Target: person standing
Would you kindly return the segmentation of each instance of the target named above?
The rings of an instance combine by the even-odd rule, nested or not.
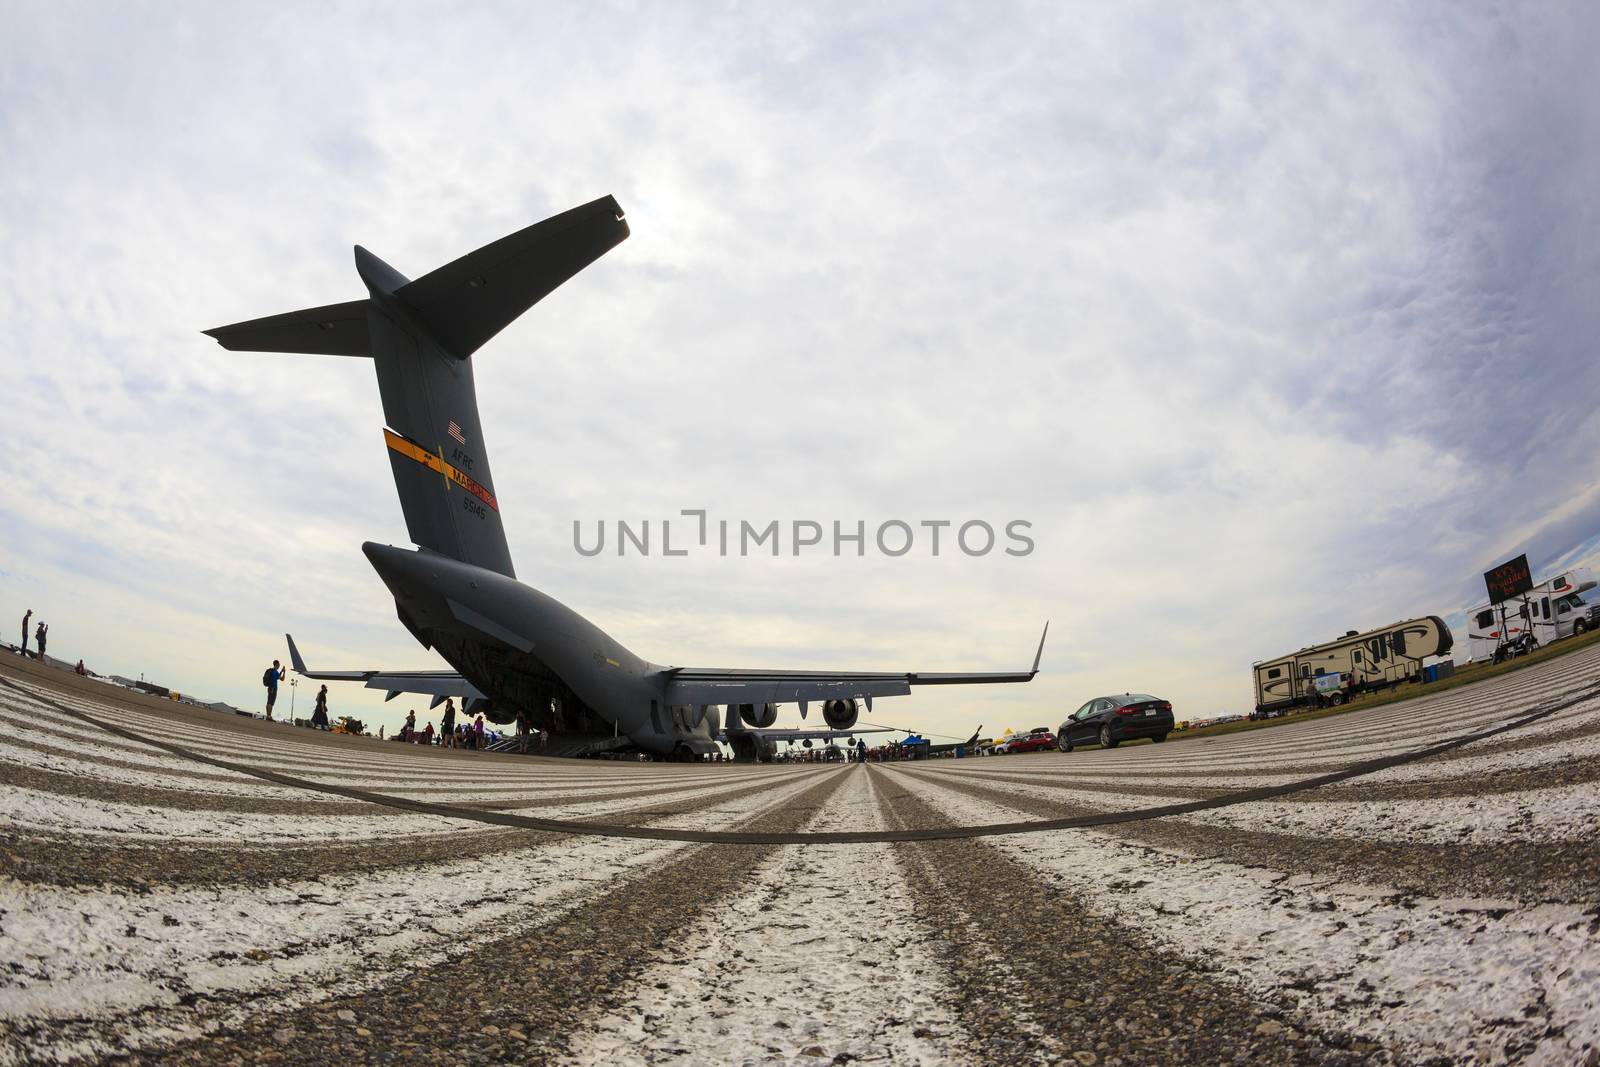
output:
[[[453,747],[455,730],[456,710],[452,699],[447,697],[440,727],[440,743],[442,747]]]
[[[520,755],[528,752],[528,746],[530,730],[528,711],[524,708],[518,711],[516,719]]]
[[[27,609],[22,620],[22,630],[21,653],[25,659],[28,654],[27,647],[29,636],[29,626],[31,617],[33,613],[31,609]]]
[[[425,728],[422,734],[422,744],[425,746],[432,746],[434,735],[434,727],[430,720],[425,724]]]
[[[857,737],[856,742],[858,761],[864,764],[867,762],[866,746],[864,739]]]
[[[37,659],[41,664],[45,664],[45,653],[48,628],[47,624],[41,621],[36,625],[35,637],[35,641],[37,648]]]
[[[311,723],[314,728],[329,730],[329,723],[327,703],[327,686],[323,684],[317,695]]]
[[[415,729],[415,712],[412,708],[408,713],[400,733],[401,740],[408,742],[412,741],[412,734]]]
[[[473,747],[478,750],[482,750],[484,746],[484,736],[485,728],[483,716],[479,713],[476,717],[472,727],[473,737]]]
[[[262,680],[267,690],[266,701],[266,720],[273,721],[273,712],[279,683],[286,675],[286,671],[281,665],[279,661],[275,659],[272,664],[264,673]]]

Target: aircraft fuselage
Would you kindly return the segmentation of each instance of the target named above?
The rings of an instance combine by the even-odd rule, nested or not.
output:
[[[673,708],[666,705],[667,669],[638,657],[594,624],[555,599],[513,578],[432,552],[403,549],[368,542],[362,549],[394,596],[403,622],[422,643],[433,648],[490,700],[485,713],[497,722],[511,722],[520,708],[529,708],[536,722],[562,732],[615,730],[646,750],[662,753],[715,751],[716,711],[697,717],[691,708]]]

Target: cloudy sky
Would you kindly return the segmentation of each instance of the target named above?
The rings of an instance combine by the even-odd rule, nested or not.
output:
[[[1087,696],[1133,688],[1171,697],[1182,718],[1248,710],[1251,661],[1416,613],[1459,614],[1480,599],[1482,570],[1523,550],[1541,574],[1599,549],[1600,338],[1600,98],[1592,81],[1600,18],[1594,5],[1245,6],[1103,5],[473,5],[446,20],[424,5],[5,4],[0,50],[0,328],[8,476],[0,502],[0,612],[9,642],[25,607],[52,624],[52,653],[252,708],[285,629],[327,667],[439,667],[403,630],[359,543],[408,543],[389,472],[373,370],[365,359],[225,353],[200,329],[365,294],[350,261],[359,242],[412,277],[528,223],[610,192],[623,204],[634,234],[475,356],[485,434],[519,577],[576,608],[645,658],[679,665],[930,670],[1024,667],[1045,618],[1054,624],[1035,684],[919,695],[878,706],[878,719],[949,733],[1055,723]],[[1036,551],[1006,555],[581,557],[572,524],[670,518],[689,507],[735,521],[1028,520]],[[346,688],[333,705],[394,725],[406,706]]]

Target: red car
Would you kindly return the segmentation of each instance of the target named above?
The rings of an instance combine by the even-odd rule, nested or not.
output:
[[[1055,733],[1047,727],[1034,728],[1028,735],[1012,738],[1007,744],[1006,749],[1007,753],[1019,753],[1037,751],[1054,750],[1057,746]]]

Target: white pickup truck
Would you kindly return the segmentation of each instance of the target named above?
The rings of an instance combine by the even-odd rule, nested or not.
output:
[[[1586,602],[1581,594],[1574,593],[1559,600],[1552,604],[1557,638],[1579,635],[1600,627],[1600,603],[1591,604]]]

